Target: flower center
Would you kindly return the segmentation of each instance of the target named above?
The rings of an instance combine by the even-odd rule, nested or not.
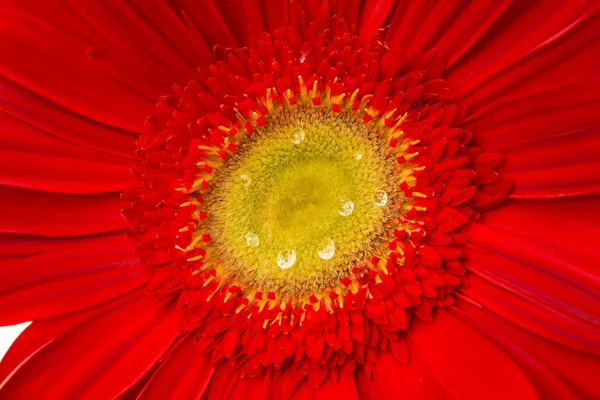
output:
[[[400,198],[395,170],[399,167],[394,156],[386,148],[385,141],[352,111],[334,113],[322,107],[300,106],[276,114],[244,141],[219,170],[216,177],[217,185],[205,196],[209,216],[208,225],[217,257],[221,259],[229,274],[253,289],[295,298],[333,286],[375,252],[388,238],[388,222],[397,217],[396,199]]]

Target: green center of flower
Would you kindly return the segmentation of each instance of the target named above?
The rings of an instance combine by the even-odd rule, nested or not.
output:
[[[387,237],[386,223],[397,216],[395,201],[399,195],[395,184],[394,159],[387,154],[382,140],[352,112],[333,113],[321,108],[303,106],[272,116],[266,125],[257,129],[228,160],[218,173],[218,184],[207,197],[210,219],[209,224],[217,253],[228,272],[257,291],[272,291],[293,297],[330,287],[373,253]]]

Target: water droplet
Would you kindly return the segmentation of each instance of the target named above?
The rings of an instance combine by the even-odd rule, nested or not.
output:
[[[334,256],[335,250],[335,245],[333,240],[328,238],[329,239],[326,239],[321,248],[318,252],[319,257],[324,260],[328,260],[330,259]]]
[[[304,62],[306,59],[309,53],[308,51],[303,51],[300,56],[299,61],[300,64],[304,63]]]
[[[386,192],[384,190],[378,189],[377,189],[373,195],[373,199],[376,205],[382,207],[386,205],[388,200],[388,196]]]
[[[246,241],[248,246],[251,247],[258,247],[260,243],[259,237],[255,234],[251,232],[248,232],[245,236]]]
[[[291,267],[296,261],[296,251],[294,250],[287,250],[282,253],[279,253],[277,257],[277,262],[278,266],[282,269],[287,269]]]
[[[244,186],[249,186],[251,184],[252,180],[248,175],[242,174],[240,177]]]
[[[342,216],[347,216],[351,214],[353,212],[354,208],[354,203],[350,200],[346,198],[342,198],[344,199],[341,199],[341,206],[338,210],[338,213]]]
[[[356,160],[361,160],[363,157],[363,153],[359,151],[357,152],[356,152],[354,156]]]
[[[358,271],[356,275],[358,280],[362,285],[366,285],[370,280],[371,279],[370,274],[371,269],[364,267]]]
[[[303,141],[305,137],[305,133],[303,129],[299,127],[296,127],[291,130],[293,136],[291,141],[295,144],[299,144]]]

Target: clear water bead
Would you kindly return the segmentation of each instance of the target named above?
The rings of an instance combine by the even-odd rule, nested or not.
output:
[[[251,247],[258,247],[260,243],[259,237],[255,234],[251,232],[248,232],[245,236],[246,241],[248,246]]]
[[[354,156],[356,160],[360,160],[364,157],[363,156],[362,152],[359,151],[355,153]]]
[[[332,258],[334,256],[335,250],[335,245],[333,240],[328,238],[323,245],[323,246],[318,252],[319,257],[324,260],[328,260]]]
[[[341,206],[338,210],[338,213],[342,216],[348,216],[353,212],[354,208],[354,203],[350,200],[346,198],[342,198],[344,199],[341,199]]]
[[[305,133],[303,129],[299,127],[297,127],[292,129],[292,143],[296,144],[300,144],[304,139],[305,137]]]
[[[386,205],[388,200],[388,196],[386,192],[383,190],[379,189],[378,188],[373,195],[373,199],[376,205],[382,207]]]
[[[278,266],[282,269],[287,269],[291,267],[296,261],[296,257],[297,255],[295,250],[287,250],[282,253],[279,253],[277,257],[277,262]]]
[[[248,175],[242,174],[240,177],[244,185],[245,186],[249,186],[251,184],[252,180]]]

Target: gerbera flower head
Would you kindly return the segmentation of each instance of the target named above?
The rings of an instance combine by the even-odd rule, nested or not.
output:
[[[473,397],[590,396],[598,391],[555,365],[562,356],[589,372],[597,365],[599,328],[593,310],[600,302],[590,288],[598,284],[585,273],[568,273],[568,260],[547,261],[545,234],[526,250],[507,230],[522,227],[530,206],[515,207],[512,199],[567,198],[595,193],[597,174],[586,172],[571,191],[530,177],[514,166],[539,150],[515,155],[513,147],[536,148],[538,138],[575,137],[597,149],[597,140],[586,141],[588,129],[598,126],[597,118],[588,116],[580,125],[551,126],[519,115],[521,108],[537,113],[548,86],[553,96],[575,98],[574,93],[552,83],[581,62],[581,73],[597,85],[598,61],[586,59],[598,16],[597,6],[588,1],[564,6],[563,16],[547,23],[540,22],[551,10],[542,4],[530,10],[524,4],[434,3],[307,1],[157,2],[88,3],[55,8],[57,21],[43,22],[36,10],[10,11],[0,26],[18,31],[16,45],[34,43],[43,36],[68,40],[61,50],[82,73],[63,82],[84,82],[93,90],[78,96],[72,83],[61,93],[26,61],[6,64],[3,83],[16,95],[3,102],[6,125],[48,139],[51,147],[100,154],[98,184],[87,184],[76,174],[72,184],[23,179],[5,192],[17,199],[30,192],[53,205],[78,197],[71,210],[106,211],[58,231],[47,227],[7,231],[6,242],[24,243],[23,235],[84,237],[64,251],[60,241],[47,244],[49,255],[10,258],[25,270],[8,269],[9,282],[19,289],[7,299],[24,299],[43,279],[56,279],[61,289],[74,283],[63,277],[88,270],[63,300],[9,312],[0,322],[34,321],[0,366],[5,378],[0,394],[30,393],[22,384],[35,376],[34,388],[48,387],[48,397],[229,398],[281,398],[337,395],[363,399]],[[569,37],[574,61],[545,80],[532,76],[531,53],[555,60],[544,47]],[[66,343],[76,343],[69,357],[78,361],[77,382],[58,375],[54,364]],[[22,278],[23,271],[37,271],[35,260],[56,254],[55,263],[70,262],[35,279]],[[538,25],[510,50],[506,35],[535,20]],[[490,376],[497,370],[508,376],[506,385]],[[501,90],[512,79],[526,89]],[[107,335],[102,345],[90,350],[103,330]],[[67,28],[83,30],[78,40]],[[596,91],[585,99],[598,103]],[[554,146],[546,155],[562,155]],[[114,142],[100,140],[107,131]],[[529,134],[540,127],[552,132]],[[501,127],[513,118],[523,122]]]
[[[150,291],[174,297],[186,316],[183,330],[197,331],[200,353],[209,353],[211,360],[233,359],[242,375],[256,376],[266,368],[295,370],[295,382],[309,375],[312,386],[319,386],[332,370],[353,370],[358,363],[371,370],[376,352],[395,346],[414,317],[431,322],[434,308],[453,304],[453,292],[460,287],[465,271],[461,261],[467,237],[466,224],[479,215],[474,209],[493,205],[508,195],[511,186],[492,170],[502,162],[502,156],[469,145],[471,134],[458,127],[464,114],[442,76],[444,59],[434,50],[424,53],[408,71],[399,70],[380,32],[368,41],[352,33],[344,18],[330,18],[329,3],[320,5],[318,20],[302,38],[299,26],[290,25],[261,35],[248,47],[229,51],[205,72],[159,101],[160,115],[148,120],[146,133],[138,141],[141,160],[135,171],[143,183],[126,194],[132,205],[126,211],[141,262],[152,273]]]

